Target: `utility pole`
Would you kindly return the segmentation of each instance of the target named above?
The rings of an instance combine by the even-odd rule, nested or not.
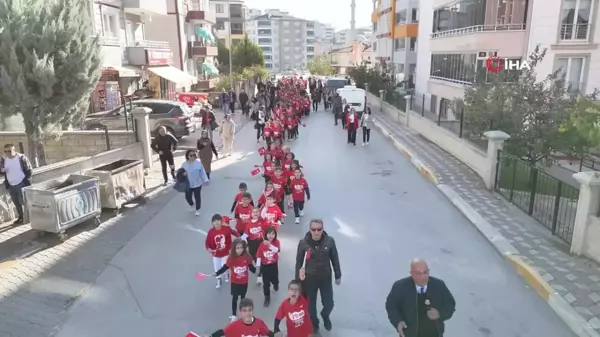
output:
[[[229,40],[229,74],[230,90],[234,90],[233,81],[233,75],[232,56],[232,49],[233,49],[231,33],[232,25],[231,20],[229,23],[228,42]]]

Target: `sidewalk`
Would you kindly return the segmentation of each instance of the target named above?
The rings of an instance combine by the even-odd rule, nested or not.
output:
[[[538,223],[507,202],[500,196],[486,189],[480,177],[463,163],[417,133],[391,118],[385,113],[377,113],[376,119],[380,130],[409,150],[413,156],[411,160],[452,202],[497,248],[501,241],[506,242],[505,251],[501,251],[527,281],[578,336],[593,337],[600,337],[600,270],[596,264],[586,259],[570,256],[568,247],[556,239]],[[428,175],[428,171],[432,172],[433,177]]]

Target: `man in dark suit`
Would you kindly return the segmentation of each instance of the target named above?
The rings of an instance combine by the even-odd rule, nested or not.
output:
[[[455,300],[444,282],[437,278],[429,276],[429,269],[425,260],[416,259],[411,262],[410,269],[411,276],[395,282],[386,300],[386,310],[390,322],[398,332],[400,337],[443,337],[444,329],[444,321],[450,319],[455,311]]]

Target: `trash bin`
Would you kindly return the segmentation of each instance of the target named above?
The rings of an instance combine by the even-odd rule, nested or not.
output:
[[[128,202],[140,196],[145,192],[143,160],[138,160],[122,159],[106,165],[92,169],[85,174],[97,177],[99,181],[102,208],[120,209],[124,203]]]
[[[65,178],[51,180],[35,184],[24,188],[25,199],[30,220],[31,228],[43,232],[62,234],[67,229],[93,218],[99,219],[101,213],[100,196],[98,178],[90,176],[72,174]]]

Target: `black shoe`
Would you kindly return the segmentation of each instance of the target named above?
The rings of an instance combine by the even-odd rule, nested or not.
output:
[[[264,302],[264,307],[269,307],[270,303],[270,296],[266,296]]]
[[[319,325],[318,323],[314,323],[313,321],[313,327],[314,333],[318,333],[320,329]]]
[[[275,285],[273,285],[273,287],[274,291],[278,291],[279,289],[279,285],[277,284]]]
[[[24,223],[22,222],[24,222],[22,217],[20,217],[16,219],[13,223],[15,225],[19,225]]]
[[[322,316],[324,328],[328,331],[331,331],[332,327],[332,323],[329,317],[326,317]]]

